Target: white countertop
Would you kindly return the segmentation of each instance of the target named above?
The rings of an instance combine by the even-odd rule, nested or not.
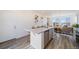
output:
[[[49,27],[47,28],[42,28],[30,29],[25,29],[25,31],[36,33],[38,33],[38,34],[50,29],[54,28],[53,27]]]

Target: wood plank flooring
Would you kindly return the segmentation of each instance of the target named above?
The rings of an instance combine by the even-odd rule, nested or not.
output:
[[[0,43],[0,49],[35,49],[31,46],[30,45],[30,36],[27,36],[22,38],[10,40],[2,43]],[[47,45],[47,49],[75,49],[77,47],[73,44],[76,44],[71,41],[67,39],[60,39],[58,40],[52,40],[48,46]]]
[[[1,43],[0,44],[0,49],[23,49],[27,48],[30,43],[30,42],[29,38],[30,40],[29,36],[25,36],[27,37],[23,37],[18,39],[14,39]]]
[[[47,48],[48,49],[76,49],[76,42],[72,42],[72,40],[67,38],[61,37],[60,39],[56,40],[52,40],[52,41]]]

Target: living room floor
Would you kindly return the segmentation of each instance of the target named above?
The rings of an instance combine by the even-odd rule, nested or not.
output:
[[[11,40],[1,43],[0,44],[0,49],[35,49],[31,46],[30,45],[30,36],[28,36],[18,39]],[[49,44],[46,49],[75,49],[77,47],[74,45],[75,43],[73,45],[72,41],[71,41],[67,39],[66,39],[62,40],[64,39],[61,39],[57,40],[52,40]]]

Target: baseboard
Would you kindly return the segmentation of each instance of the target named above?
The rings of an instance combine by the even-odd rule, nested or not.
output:
[[[4,41],[0,42],[0,44],[11,40],[19,39],[24,38],[29,36],[31,35],[26,35],[21,37],[9,39]]]
[[[23,38],[30,36],[30,34],[27,35],[16,38],[16,39],[20,39]]]
[[[12,38],[14,39],[11,39],[0,42],[0,44],[4,43],[11,40],[15,40],[17,38]]]

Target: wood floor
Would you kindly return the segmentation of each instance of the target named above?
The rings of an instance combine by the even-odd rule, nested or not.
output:
[[[64,39],[59,40],[55,40],[57,41],[53,40],[52,41],[48,46],[47,49],[76,49],[76,47],[75,43],[73,43],[70,41],[66,39],[63,40]]]
[[[25,36],[27,37],[22,37],[24,38],[10,40],[2,43],[0,43],[0,49],[35,49],[31,46],[30,45],[30,36]],[[47,45],[47,49],[75,49],[76,47],[73,42],[67,39],[60,39],[58,40],[52,40],[48,46]]]
[[[18,39],[14,39],[1,43],[0,44],[0,49],[23,49],[27,48],[30,43],[30,42],[29,38],[30,40],[29,36],[25,36],[27,37],[23,37]]]

